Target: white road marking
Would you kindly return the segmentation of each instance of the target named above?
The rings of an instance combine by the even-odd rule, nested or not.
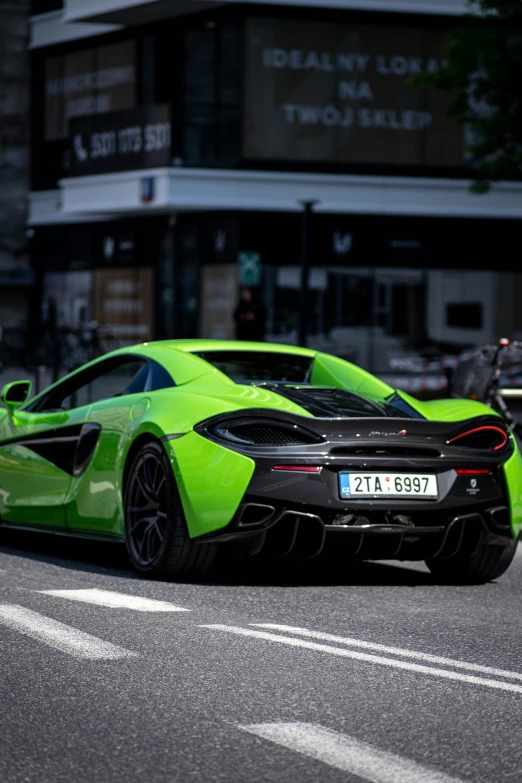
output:
[[[433,769],[428,768],[392,753],[383,751],[373,746],[316,724],[304,723],[266,723],[239,726],[240,729],[270,741],[373,783],[463,783],[462,781]]]
[[[515,684],[437,668],[410,662],[332,646],[304,640],[246,628],[216,624],[198,626],[204,628],[223,631],[237,635],[255,638],[287,645],[294,647],[322,652],[338,656],[386,666],[434,676],[450,680],[480,685],[495,689],[517,693],[522,693],[522,685]]]
[[[91,589],[80,589],[50,590],[36,591],[42,594],[93,604],[110,608],[121,608],[144,612],[186,612],[190,610],[184,608],[168,602],[125,594],[117,592],[93,588]]]
[[[522,673],[457,660],[412,650],[365,641],[348,637],[344,637],[327,633],[312,631],[303,628],[269,623],[257,623],[253,626],[320,640],[382,652],[409,658],[414,658],[428,662],[505,678],[522,681]]]
[[[423,561],[407,561],[380,560],[376,561],[368,561],[373,563],[376,565],[383,565],[395,569],[412,571],[429,575],[431,573],[429,569]]]
[[[3,604],[0,608],[0,623],[10,628],[70,655],[78,658],[97,659],[116,659],[135,656],[137,654],[88,634],[57,621],[17,605]]]

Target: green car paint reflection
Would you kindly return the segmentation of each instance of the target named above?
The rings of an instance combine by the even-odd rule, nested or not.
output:
[[[404,432],[422,422],[441,423],[453,432],[460,422],[476,422],[493,437],[495,421],[502,422],[489,407],[471,400],[439,400],[424,403],[391,387],[360,368],[337,357],[291,346],[224,341],[193,340],[152,342],[120,349],[94,360],[26,402],[9,399],[25,391],[3,389],[3,401],[9,408],[0,408],[0,517],[2,524],[126,541],[134,564],[142,571],[167,570],[151,550],[167,547],[165,540],[175,535],[178,548],[197,543],[199,553],[217,547],[212,538],[225,531],[222,541],[239,536],[234,521],[260,475],[272,476],[274,465],[265,462],[268,446],[259,448],[260,460],[238,440],[227,442],[202,426],[208,421],[251,420],[266,428],[266,421],[297,431],[309,431],[306,423],[326,419],[342,427],[359,419],[356,414],[316,413],[335,397],[335,393],[352,395],[350,405],[360,400],[387,424],[407,421]],[[494,469],[504,484],[511,539],[516,539],[522,522],[522,459],[515,440],[508,432],[504,460],[497,460]],[[186,555],[185,569],[175,565],[169,569],[177,576],[205,570],[194,553]],[[135,547],[129,541],[133,528],[145,530]],[[280,458],[291,462],[298,448],[297,441]],[[316,517],[323,519],[312,497],[307,506]],[[324,476],[334,463],[326,461],[318,466]],[[143,517],[129,521],[134,508],[143,509]],[[153,489],[153,470],[164,478]],[[176,522],[172,522],[172,505],[178,504]],[[250,539],[260,535],[254,521]],[[340,502],[336,494],[329,505],[337,507]],[[257,495],[252,507],[263,505]],[[125,500],[128,492],[139,501]],[[366,410],[361,421],[373,417]],[[311,392],[314,404],[305,403]],[[396,407],[390,420],[391,405]]]

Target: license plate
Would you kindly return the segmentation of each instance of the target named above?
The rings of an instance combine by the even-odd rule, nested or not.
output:
[[[438,493],[437,478],[435,474],[380,473],[370,472],[366,473],[360,472],[352,473],[344,472],[339,474],[340,495],[342,499],[373,497],[398,497],[402,498],[409,497],[428,499],[438,499]]]

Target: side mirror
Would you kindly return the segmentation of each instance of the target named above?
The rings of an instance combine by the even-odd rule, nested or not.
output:
[[[11,413],[28,399],[30,395],[32,387],[32,381],[24,380],[10,383],[4,386],[1,392],[1,400]]]

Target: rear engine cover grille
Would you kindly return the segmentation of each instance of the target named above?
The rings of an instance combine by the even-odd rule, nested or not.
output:
[[[264,446],[285,446],[300,445],[313,442],[311,438],[309,439],[301,433],[294,432],[289,428],[258,424],[253,423],[228,428],[229,432],[238,438],[253,445]]]

